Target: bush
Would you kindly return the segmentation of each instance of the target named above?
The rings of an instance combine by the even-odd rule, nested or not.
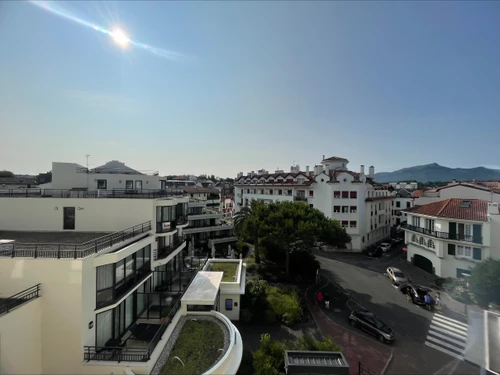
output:
[[[472,271],[470,279],[470,290],[479,305],[486,307],[491,303],[496,304],[500,304],[500,260],[494,260],[490,258],[478,264]]]
[[[316,276],[316,271],[320,268],[320,264],[313,254],[307,251],[299,251],[291,253],[290,258],[290,274],[291,278],[297,281],[309,282],[315,282]]]
[[[295,290],[291,290],[287,291],[282,288],[274,287],[269,287],[268,290],[267,300],[270,308],[275,314],[278,319],[279,319],[285,324],[289,326],[299,322],[302,317],[302,309],[299,297]]]
[[[443,285],[445,290],[449,295],[453,299],[459,302],[466,304],[470,304],[472,301],[467,289],[466,282],[464,279],[448,279]]]

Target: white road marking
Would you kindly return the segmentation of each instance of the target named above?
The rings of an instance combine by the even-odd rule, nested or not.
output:
[[[468,330],[467,325],[459,321],[452,319],[440,314],[434,314],[426,339],[425,344],[427,346],[435,349],[460,360],[464,360],[464,353],[465,353]]]

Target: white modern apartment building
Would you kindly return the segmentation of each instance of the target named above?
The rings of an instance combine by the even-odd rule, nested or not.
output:
[[[303,202],[323,212],[327,217],[338,220],[352,238],[352,242],[348,245],[355,251],[360,251],[368,246],[382,241],[390,235],[392,201],[393,197],[390,191],[376,185],[374,181],[374,166],[369,167],[369,173],[365,174],[364,165],[362,165],[359,172],[354,172],[347,169],[348,160],[340,157],[331,157],[326,159],[324,155],[321,164],[316,166],[310,171],[308,166],[305,171],[301,171],[299,166],[291,166],[289,173],[279,169],[273,173],[263,170],[246,174],[239,173],[235,181],[235,213],[255,199],[266,202],[287,201]]]
[[[59,189],[0,189],[0,374],[150,374],[160,361],[165,359],[172,333],[184,315],[207,314],[224,325],[229,344],[218,361],[206,374],[235,374],[241,361],[242,349],[241,336],[230,320],[235,318],[235,307],[215,301],[202,312],[194,308],[182,308],[181,298],[189,291],[194,295],[200,286],[191,283],[198,270],[204,267],[208,257],[200,259],[187,252],[184,230],[188,227],[188,206],[190,198],[181,191],[158,189],[139,189],[135,182],[132,191],[108,190],[115,184],[121,184],[129,178],[153,185],[160,181],[131,173],[100,173],[99,180],[106,180],[108,189],[97,189],[97,185],[88,189],[65,180],[56,167],[52,182]],[[245,266],[235,259],[238,278],[232,284],[244,282]],[[70,171],[79,167],[71,163],[53,163],[66,165]],[[74,187],[62,188],[62,182]],[[95,176],[87,171],[83,175]],[[222,282],[217,288],[225,288]]]
[[[429,272],[441,277],[461,277],[464,273],[468,274],[476,264],[488,258],[500,259],[500,219],[498,203],[484,200],[453,198],[407,209],[408,223],[404,226],[408,261]]]

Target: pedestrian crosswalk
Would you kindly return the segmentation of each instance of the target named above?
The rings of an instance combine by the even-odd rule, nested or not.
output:
[[[426,345],[460,360],[464,360],[464,355],[466,347],[468,328],[466,324],[438,313],[435,313],[426,338],[425,346]]]

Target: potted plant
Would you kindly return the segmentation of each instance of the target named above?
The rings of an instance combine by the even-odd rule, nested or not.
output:
[[[169,306],[164,308],[161,314],[161,321],[164,322],[168,322],[168,315],[172,309],[172,306]]]

